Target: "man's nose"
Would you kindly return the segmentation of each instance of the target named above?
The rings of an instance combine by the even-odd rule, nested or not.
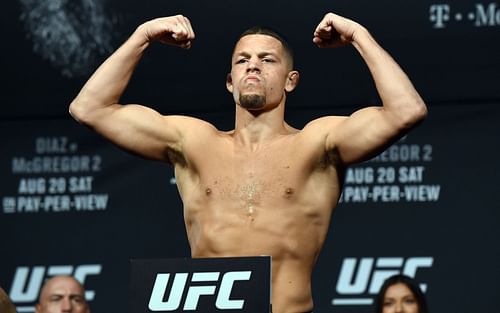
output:
[[[253,58],[252,58],[248,60],[247,67],[247,72],[260,72],[260,67],[258,61]]]
[[[72,312],[72,304],[70,299],[68,298],[63,298],[61,305],[61,311],[66,313],[67,312]]]

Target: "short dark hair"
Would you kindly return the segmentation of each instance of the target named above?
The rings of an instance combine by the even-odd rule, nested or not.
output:
[[[288,41],[284,35],[269,27],[263,26],[254,26],[241,33],[236,43],[242,38],[248,35],[265,35],[270,36],[278,40],[282,45],[284,50],[288,57],[290,61],[291,68],[293,68],[294,58],[294,54],[293,50]],[[234,48],[233,53],[234,55]]]
[[[408,287],[415,297],[419,309],[419,313],[429,313],[428,308],[427,302],[425,296],[419,286],[417,282],[412,278],[405,275],[399,274],[390,277],[384,282],[379,291],[375,299],[375,313],[382,313],[383,309],[384,299],[387,289],[392,286],[401,283]]]

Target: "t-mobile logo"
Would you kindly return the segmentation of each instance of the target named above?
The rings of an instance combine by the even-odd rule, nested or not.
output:
[[[434,23],[433,26],[435,28],[444,28],[445,26],[445,22],[449,21],[450,19],[450,6],[447,4],[435,4],[430,6],[430,21]]]

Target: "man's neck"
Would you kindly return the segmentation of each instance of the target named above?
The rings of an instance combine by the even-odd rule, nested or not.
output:
[[[281,104],[270,110],[258,112],[249,111],[237,105],[236,108],[235,124],[234,137],[237,143],[249,147],[258,147],[260,144],[265,143],[281,135],[288,134],[289,132],[284,119],[284,104]]]

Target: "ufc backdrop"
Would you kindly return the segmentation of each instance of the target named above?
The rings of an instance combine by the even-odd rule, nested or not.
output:
[[[121,102],[146,104],[165,114],[185,114],[206,119],[224,131],[233,128],[234,104],[224,85],[232,49],[238,34],[255,23],[274,27],[286,35],[295,49],[297,69],[301,72],[301,84],[287,99],[287,121],[299,129],[310,120],[323,115],[348,114],[364,106],[380,103],[366,66],[353,48],[319,49],[312,44],[312,32],[325,13],[332,11],[361,22],[404,68],[429,106],[429,117],[422,125],[374,159],[347,169],[341,202],[334,212],[329,234],[313,275],[314,312],[372,312],[372,300],[385,277],[399,271],[415,277],[425,291],[432,312],[497,312],[500,274],[500,207],[497,201],[500,172],[497,161],[500,150],[500,1],[408,1],[403,4],[396,1],[254,1],[250,3],[222,1],[92,1],[18,0],[3,4],[1,12],[3,47],[0,60],[2,68],[0,127],[0,233],[2,240],[0,282],[21,312],[32,312],[43,280],[58,273],[72,274],[84,282],[92,312],[128,311],[129,259],[177,258],[190,256],[180,201],[170,165],[144,160],[120,150],[68,117],[68,105],[97,66],[131,34],[139,24],[151,18],[181,13],[190,18],[196,34],[196,42],[190,51],[155,44],[148,49]]]

